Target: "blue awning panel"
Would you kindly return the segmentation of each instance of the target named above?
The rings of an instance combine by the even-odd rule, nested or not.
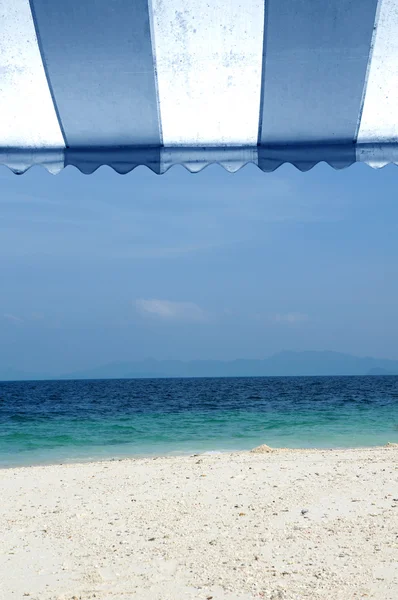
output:
[[[298,144],[307,143],[319,144],[344,143],[351,144],[355,141],[376,14],[377,0],[342,0],[334,1],[298,0],[268,0],[264,57],[262,124],[260,142],[264,144]]]
[[[64,135],[65,144],[70,148],[103,146],[160,145],[160,129],[148,7],[148,0],[69,0],[61,2],[50,0],[32,0],[31,5],[42,58]]]
[[[232,172],[250,162],[269,172],[288,162],[305,171],[322,160],[339,169],[360,161],[377,168],[398,160],[398,0],[225,0],[167,0],[0,0],[0,162],[20,174],[38,163],[54,173],[71,164],[85,173],[93,173],[100,165],[108,165],[123,174],[143,164],[159,174],[178,163],[195,172],[212,163],[219,163]]]

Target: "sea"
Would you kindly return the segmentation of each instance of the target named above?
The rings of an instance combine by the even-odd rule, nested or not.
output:
[[[264,444],[274,447],[303,448],[338,448],[376,446],[398,441],[398,376],[345,377],[270,377],[92,380],[32,381],[0,382],[0,467],[52,464],[132,457],[193,454],[245,450]]]

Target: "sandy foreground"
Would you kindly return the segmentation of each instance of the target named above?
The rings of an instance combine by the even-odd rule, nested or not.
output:
[[[394,600],[398,599],[398,447],[358,450],[276,451],[262,455],[246,452],[149,459],[130,459],[92,463],[5,469],[0,471],[0,600],[26,599],[33,600],[111,599],[169,600],[245,600],[260,598],[277,600],[300,599],[357,600],[363,598]]]

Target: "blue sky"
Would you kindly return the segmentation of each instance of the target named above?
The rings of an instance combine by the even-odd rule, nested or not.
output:
[[[264,357],[281,350],[331,350],[398,359],[398,169],[392,165],[377,172],[360,163],[338,173],[323,163],[304,175],[288,164],[271,174],[264,174],[251,164],[233,175],[214,165],[193,176],[180,166],[159,177],[143,167],[123,177],[106,167],[87,177],[70,166],[56,177],[37,167],[19,177],[0,167],[0,364],[4,367],[53,374],[120,360],[133,360],[147,357],[188,359],[203,358],[223,359]]]

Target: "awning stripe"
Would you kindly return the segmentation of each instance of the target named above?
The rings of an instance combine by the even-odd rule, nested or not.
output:
[[[41,47],[68,146],[75,148],[87,147],[150,146],[160,146],[160,139],[156,90],[147,0],[68,0],[62,3],[51,0],[32,0]]]
[[[246,2],[239,0],[215,0],[205,3],[201,0],[152,0],[155,56],[164,146],[183,145],[257,145],[260,100],[263,39],[264,0],[253,0]]]
[[[0,148],[0,166],[5,165],[16,174],[23,174],[32,167],[37,165],[42,167],[53,174],[58,174],[65,166],[65,148],[43,148],[39,147],[25,148]]]
[[[370,65],[362,115],[358,136],[358,143],[371,142],[398,142],[398,5],[396,0],[380,0],[379,14],[375,32],[372,59]]]
[[[213,147],[204,148],[198,147],[166,147],[161,149],[161,173],[165,172],[174,165],[179,164],[184,166],[191,172],[198,172],[210,164],[218,164],[222,166],[230,172],[234,172],[238,170],[248,163],[258,164],[258,151],[257,146],[245,147],[228,146],[223,148]]]
[[[161,170],[160,166],[161,160],[161,146],[155,147],[129,147],[97,148],[93,147],[89,148],[68,148],[65,152],[65,166],[72,165],[77,167],[82,173],[89,174],[93,173],[101,166],[105,165],[109,166],[119,173],[124,174],[141,165],[145,165],[151,169],[156,173],[160,174]]]
[[[49,91],[53,105],[55,111],[62,136],[63,142],[64,147],[66,147],[66,137],[61,118],[60,117],[57,104],[54,95],[51,82],[47,68],[44,54],[42,50],[41,44],[40,33],[37,26],[34,4],[34,0],[29,0],[30,8],[35,30],[38,47],[40,54],[46,78]]]
[[[15,148],[62,148],[64,144],[45,74],[37,41],[29,0],[0,0],[0,143],[2,147]]]
[[[377,0],[336,0],[332,2],[321,2],[317,0],[268,0],[268,12],[265,51],[263,94],[261,143],[267,145],[280,144],[349,143],[354,142],[365,79],[377,4]]]

